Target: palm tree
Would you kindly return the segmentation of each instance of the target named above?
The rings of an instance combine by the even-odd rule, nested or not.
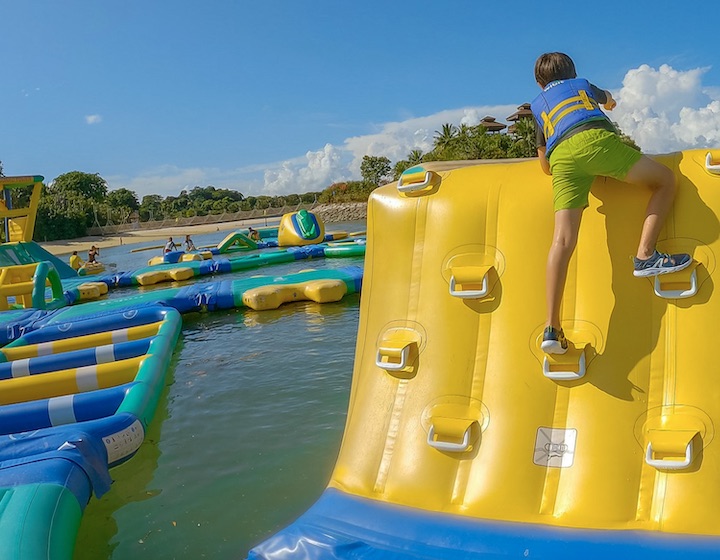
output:
[[[514,134],[515,138],[515,143],[518,149],[520,157],[533,157],[537,155],[536,150],[536,129],[534,120],[529,118],[520,118],[515,124]]]
[[[449,123],[442,124],[442,131],[435,131],[434,142],[435,148],[442,150],[443,149],[449,146],[452,141],[457,135],[457,128],[453,125]]]
[[[407,155],[407,161],[411,167],[412,166],[422,163],[423,159],[423,155],[424,155],[422,151],[418,149],[414,149]]]

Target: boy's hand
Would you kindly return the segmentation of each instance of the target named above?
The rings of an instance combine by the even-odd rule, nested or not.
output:
[[[603,105],[603,107],[607,110],[611,111],[612,110],[616,107],[617,103],[616,102],[609,91],[606,91],[606,101]]]

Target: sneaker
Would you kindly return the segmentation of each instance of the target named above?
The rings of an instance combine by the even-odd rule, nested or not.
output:
[[[672,254],[661,253],[655,250],[654,254],[646,260],[634,258],[634,269],[633,274],[637,277],[647,277],[670,273],[682,270],[691,264],[693,258],[688,254]]]
[[[543,340],[541,344],[541,349],[548,354],[564,354],[568,348],[568,343],[562,328],[558,330],[550,326],[544,330],[543,336]]]

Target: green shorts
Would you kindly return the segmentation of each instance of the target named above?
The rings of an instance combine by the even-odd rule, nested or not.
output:
[[[642,156],[640,152],[622,142],[616,134],[604,129],[590,129],[576,134],[560,142],[550,155],[549,161],[552,177],[555,212],[562,209],[581,208],[588,206],[588,196],[595,177],[604,176],[623,181],[630,170]]]

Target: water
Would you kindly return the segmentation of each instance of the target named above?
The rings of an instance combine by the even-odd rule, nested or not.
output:
[[[346,415],[358,322],[359,295],[351,295],[336,304],[295,303],[273,311],[232,310],[225,312],[184,315],[182,338],[173,356],[167,386],[140,451],[129,462],[110,471],[115,482],[110,492],[100,499],[93,498],[85,511],[73,560],[244,558],[250,548],[285,526],[311,506],[325,488],[339,449]],[[305,260],[244,273],[276,275],[312,268],[332,268],[362,263],[362,258]],[[119,271],[138,268],[161,250],[130,253],[128,245],[101,251],[103,262],[117,262]],[[196,237],[196,245],[218,243],[228,232],[220,232]],[[330,231],[358,231],[365,224],[353,222],[331,226]]]

